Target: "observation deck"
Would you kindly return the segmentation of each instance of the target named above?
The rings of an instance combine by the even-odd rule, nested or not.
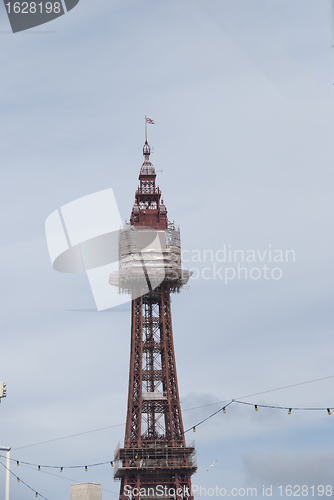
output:
[[[114,460],[115,466],[114,479],[121,479],[126,472],[143,471],[146,473],[156,474],[160,474],[164,472],[168,473],[172,470],[186,471],[192,474],[197,470],[196,454],[194,442],[189,443],[184,447],[176,447],[164,446],[162,442],[158,441],[145,443],[145,440],[143,440],[140,448],[126,448],[119,443],[115,451]]]

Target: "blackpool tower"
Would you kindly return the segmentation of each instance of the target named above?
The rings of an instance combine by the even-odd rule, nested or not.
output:
[[[187,282],[191,274],[181,268],[180,229],[168,220],[167,210],[156,182],[156,171],[150,160],[151,149],[146,139],[143,150],[144,160],[140,171],[139,182],[129,222],[121,231],[119,241],[119,271],[110,277],[110,284],[119,286],[120,293],[132,293],[131,345],[127,416],[124,443],[115,450],[115,478],[121,481],[119,500],[131,498],[170,499],[186,498],[193,500],[191,489],[191,475],[197,470],[194,444],[186,444],[182,419],[178,387],[173,337],[170,298],[171,293],[178,292]]]

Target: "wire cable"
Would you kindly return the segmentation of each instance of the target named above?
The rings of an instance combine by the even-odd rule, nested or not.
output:
[[[18,482],[20,482],[26,486],[28,488],[35,493],[36,496],[39,496],[45,500],[49,500],[47,498],[39,493],[38,493],[36,489],[34,489],[22,480],[9,469],[0,461],[0,464],[16,478]]]
[[[101,428],[70,435],[40,442],[14,448],[11,450],[17,450],[49,443],[71,438],[83,435],[106,430],[117,427],[124,426],[125,422],[121,424],[118,424]],[[289,385],[280,387],[274,389],[263,391],[256,393],[240,396],[236,399],[241,399],[266,394],[277,391],[282,390],[317,382],[329,379],[334,378],[334,374],[329,376],[323,377],[307,381]],[[203,405],[186,409],[182,409],[182,412],[203,408],[220,404],[225,404],[226,401],[232,401],[229,399],[227,400]],[[220,412],[223,408],[214,413],[215,414]],[[196,425],[189,429],[191,429],[200,424],[196,424]],[[209,415],[208,419],[212,417]],[[188,430],[184,432],[188,432],[189,428]]]
[[[111,460],[87,465],[82,465],[60,466],[48,465],[36,464],[19,460],[13,458],[9,458],[10,461],[15,463],[19,466],[20,465],[27,465],[35,467],[39,468],[38,469],[38,470],[42,468],[61,469],[61,470],[66,469],[74,469],[83,468],[87,469],[91,467],[94,467],[103,465],[110,464],[113,466],[113,461]],[[0,457],[1,459],[1,454]]]
[[[333,410],[334,408],[330,407],[292,407],[276,406],[272,405],[256,404],[256,405],[253,403],[236,400],[232,401],[235,403],[254,406],[259,407],[275,409],[295,410],[310,411],[316,411]]]
[[[236,399],[241,399],[249,397],[252,397],[269,393],[277,391],[295,387],[320,381],[322,381],[328,379],[334,378],[334,374],[330,376],[324,377],[312,380],[294,384],[277,388],[260,392],[257,393],[240,396]],[[182,412],[189,411],[202,408],[216,405],[220,404],[224,404],[226,401],[230,401],[232,399],[231,398],[224,401],[221,401],[214,403],[207,404],[199,406],[186,409],[182,409]]]
[[[118,424],[88,431],[83,432],[66,436],[53,439],[41,442],[31,444],[20,447],[12,448],[12,450],[17,450],[39,445],[43,444],[47,444],[53,442],[66,439],[75,437],[91,433],[102,431],[113,428],[123,426],[126,424],[124,423],[120,424]]]
[[[73,482],[77,482],[77,479],[70,478],[66,476],[53,473],[53,472],[46,471],[44,470],[39,471],[43,474],[45,474],[61,479]],[[28,465],[24,465],[22,461],[22,464],[20,461],[20,466],[21,466],[30,470],[32,470],[36,471],[35,467]],[[117,496],[118,499],[119,493],[103,488],[102,487],[102,491],[104,491],[110,493]]]
[[[233,403],[235,403],[254,406],[256,411],[260,407],[266,408],[277,409],[283,409],[287,410],[290,415],[292,410],[315,411],[322,411],[326,410],[330,416],[332,411],[334,407],[287,407],[270,405],[256,404],[232,399],[229,403],[224,406],[201,421],[186,430],[183,434],[191,430],[195,432],[197,427],[206,421],[210,419],[223,410],[224,411],[227,407]]]
[[[194,426],[191,427],[182,433],[184,434],[190,430],[192,430],[191,429],[195,431],[196,427],[200,425],[217,414],[221,411],[226,409],[231,403],[232,405],[233,400],[230,401],[230,402],[223,407],[218,410],[201,421]]]

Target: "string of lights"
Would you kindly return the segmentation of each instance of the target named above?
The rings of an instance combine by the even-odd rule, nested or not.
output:
[[[307,411],[327,411],[328,415],[331,415],[331,411],[334,407],[293,407],[257,404],[239,400],[231,399],[230,401],[220,402],[225,404],[221,408],[214,412],[204,419],[184,431],[184,434],[192,430],[195,432],[197,427],[221,412],[226,413],[226,408],[234,403],[253,406],[256,412],[260,408],[266,408],[284,410],[288,410],[289,416],[292,412],[292,410]],[[11,458],[11,462],[16,462],[17,466],[21,464],[35,468],[40,472],[42,468],[57,469],[61,472],[65,469],[83,469],[87,472],[89,467],[95,467],[109,464],[113,467],[113,461],[102,462],[86,465],[82,465],[60,466],[35,464]],[[334,374],[330,376],[325,377],[290,385],[281,387],[249,395],[243,397],[250,397],[298,386],[320,381],[327,379],[334,378]],[[14,449],[20,449],[41,444],[43,444],[86,434],[104,430],[124,425],[125,424],[119,424],[115,425],[94,430],[54,439]],[[214,405],[220,403],[213,403],[188,409],[188,411]]]
[[[311,380],[280,387],[264,391],[246,395],[241,396],[236,399],[239,399],[253,397],[282,390],[283,390],[295,387],[317,382],[329,379],[334,378],[334,374],[329,376],[323,377]],[[230,401],[230,399],[227,399],[227,400],[203,405],[195,407],[184,409],[182,409],[182,412],[189,411],[202,408],[216,405],[220,404],[224,404],[226,402]]]
[[[106,430],[117,427],[124,426],[125,422],[121,424],[118,424],[79,433],[61,437],[52,439],[19,447],[13,448],[11,450],[17,450],[49,443],[71,438],[83,435]],[[286,389],[317,382],[329,379],[334,378],[334,374],[329,376],[323,377],[311,380],[289,385],[251,394],[241,396],[237,399],[252,397]],[[189,411],[193,410],[226,403],[231,400],[226,400],[224,401],[220,401],[186,409],[182,409],[182,412]],[[219,411],[217,412],[221,411],[222,407]]]
[[[110,464],[112,468],[114,465],[113,461],[109,461],[96,463],[83,466],[83,465],[60,466],[33,464],[33,463],[22,461],[16,459],[10,458],[9,460],[14,463],[18,466],[22,465],[31,466],[37,468],[38,471],[41,471],[42,468],[59,469],[60,472],[63,472],[64,469],[85,469],[86,473],[88,470],[88,468],[100,466],[108,464]],[[0,458],[5,458],[1,456],[0,454]]]
[[[226,407],[227,407],[232,404],[233,400],[232,400],[223,407],[218,410],[201,421],[194,426],[191,427],[185,431],[184,430],[184,434],[190,430],[193,429],[194,432],[196,432],[196,427],[200,425],[211,418],[217,414],[222,411],[225,413],[226,411]]]
[[[290,407],[270,405],[256,404],[248,402],[233,399],[230,401],[221,408],[193,426],[184,431],[184,434],[192,430],[196,433],[196,427],[197,427],[206,421],[210,419],[220,412],[226,413],[226,408],[230,405],[234,403],[239,404],[249,405],[254,407],[255,411],[258,411],[259,408],[266,408],[284,410],[288,410],[288,414],[291,416],[292,410],[307,411],[325,411],[326,409],[328,415],[331,415],[331,411],[334,407]]]
[[[233,400],[234,403],[242,404],[246,405],[250,405],[255,407],[255,411],[257,411],[259,407],[275,409],[289,410],[290,414],[292,410],[311,411],[322,411],[326,410],[329,415],[331,415],[331,410],[333,410],[334,408],[318,407],[290,407],[278,406],[270,405],[256,404],[248,402]]]
[[[19,482],[26,486],[28,488],[35,493],[35,497],[39,497],[38,496],[44,499],[44,500],[48,500],[47,498],[39,493],[29,485],[25,482],[22,480],[15,474],[9,469],[0,461],[0,464],[8,471],[17,479],[17,482]]]
[[[45,470],[40,470],[41,474],[44,474],[52,476],[58,479],[70,481],[70,482],[75,483],[77,482],[77,478],[71,478],[67,476],[61,475]],[[25,465],[21,462],[20,463],[20,467],[35,471],[36,467],[35,466]],[[119,494],[113,491],[109,490],[105,488],[102,488],[102,492],[103,491],[110,493],[114,496],[118,498]]]
[[[259,404],[252,403],[244,401],[236,400],[233,399],[228,402],[222,407],[218,410],[214,412],[207,417],[191,427],[184,431],[184,434],[192,430],[195,432],[197,427],[221,412],[226,413],[226,408],[232,404],[241,404],[251,406],[253,406],[256,412],[260,408],[265,408],[283,410],[288,410],[289,416],[292,412],[292,410],[303,411],[325,411],[326,409],[328,415],[331,415],[331,410],[334,410],[334,407],[294,407],[282,406]],[[57,469],[61,472],[65,469],[84,469],[87,473],[88,468],[100,466],[110,464],[112,468],[114,465],[113,461],[108,461],[90,464],[88,465],[76,465],[64,466],[46,465],[36,464],[19,460],[10,457],[11,462],[15,462],[17,466],[21,465],[25,465],[37,468],[40,472],[42,468]]]

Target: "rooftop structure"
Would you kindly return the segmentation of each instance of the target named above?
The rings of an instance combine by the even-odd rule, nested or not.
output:
[[[93,483],[79,483],[71,485],[71,489],[70,500],[102,500],[102,489],[101,484]]]

